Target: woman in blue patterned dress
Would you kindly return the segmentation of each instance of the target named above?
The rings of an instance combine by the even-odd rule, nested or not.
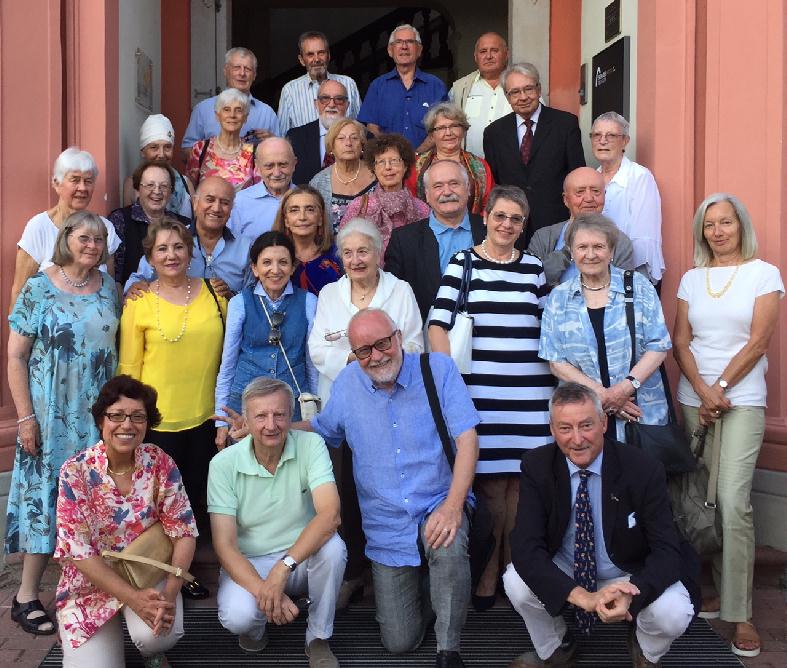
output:
[[[646,277],[637,272],[633,274],[633,300],[636,326],[635,333],[638,361],[630,370],[631,340],[625,312],[623,271],[611,265],[619,230],[612,221],[600,214],[583,214],[576,218],[567,232],[566,243],[580,274],[556,287],[550,294],[542,319],[539,356],[549,362],[553,374],[563,382],[573,381],[590,387],[598,394],[609,417],[607,436],[625,442],[625,420],[637,419],[644,424],[667,424],[668,411],[664,389],[658,369],[672,346],[657,293]]]
[[[82,210],[66,218],[57,238],[51,267],[34,275],[25,284],[9,317],[8,379],[18,418],[17,448],[8,503],[5,553],[24,552],[21,583],[12,605],[12,617],[26,632],[51,635],[56,629],[38,599],[41,578],[56,541],[55,511],[59,470],[65,460],[99,438],[89,410],[104,383],[113,376],[116,364],[115,338],[119,313],[118,298],[113,279],[96,267],[107,261],[107,230],[100,216]]]

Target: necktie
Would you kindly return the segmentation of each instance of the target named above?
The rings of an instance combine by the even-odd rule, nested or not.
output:
[[[326,152],[322,163],[322,167],[325,168],[334,164],[335,160],[334,156],[332,153]]]
[[[524,121],[527,130],[523,136],[520,148],[520,153],[521,159],[524,165],[527,165],[530,159],[534,135],[532,130],[533,122],[530,118]]]
[[[586,470],[579,470],[580,482],[576,493],[575,516],[574,580],[577,585],[581,586],[590,592],[596,591],[597,579],[594,532],[594,524],[587,482],[590,472]],[[575,612],[577,625],[580,631],[589,634],[594,621],[594,614],[577,608]]]

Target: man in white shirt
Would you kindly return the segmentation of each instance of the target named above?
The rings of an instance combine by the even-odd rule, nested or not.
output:
[[[318,115],[314,104],[317,97],[320,84],[327,79],[337,81],[345,87],[349,103],[346,115],[351,118],[356,117],[360,107],[360,96],[356,84],[353,79],[347,76],[329,73],[326,68],[331,59],[328,40],[324,33],[316,31],[308,31],[299,36],[299,63],[307,70],[305,74],[285,84],[281,92],[278,114],[280,135],[285,136],[290,129],[317,120]]]
[[[511,112],[511,107],[500,84],[500,77],[508,62],[508,48],[505,40],[498,33],[491,32],[480,35],[475,45],[474,59],[478,69],[455,82],[449,92],[449,99],[463,109],[471,126],[466,133],[464,149],[480,157],[484,157],[483,142],[483,131],[489,124]]]

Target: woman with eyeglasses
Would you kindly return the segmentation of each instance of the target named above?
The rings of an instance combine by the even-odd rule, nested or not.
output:
[[[51,266],[30,278],[24,285],[9,316],[8,365],[8,382],[17,413],[17,446],[8,500],[5,553],[24,553],[20,585],[11,604],[11,616],[26,632],[37,635],[52,635],[56,630],[38,599],[41,578],[55,546],[55,509],[58,473],[65,460],[97,439],[98,433],[90,418],[90,408],[101,387],[115,373],[116,357],[115,337],[119,313],[118,298],[114,280],[99,268],[107,259],[107,229],[102,218],[87,211],[77,211],[64,220],[55,240]]]
[[[407,179],[405,185],[411,193],[421,199],[425,199],[425,190],[423,180],[423,175],[434,161],[447,159],[462,164],[470,177],[470,190],[467,208],[470,213],[482,214],[485,208],[491,191],[495,185],[490,166],[486,161],[463,148],[465,137],[470,125],[463,110],[451,102],[442,102],[431,107],[424,117],[424,124],[427,131],[434,140],[434,147],[427,151],[418,155],[414,168]]]
[[[468,251],[457,253],[449,262],[436,297],[428,332],[432,351],[451,353],[448,335],[457,304],[467,253],[470,259],[470,286],[467,296],[467,311],[473,319],[471,372],[464,377],[481,418],[478,432],[480,449],[474,489],[486,502],[494,519],[495,549],[472,597],[475,608],[482,611],[494,605],[502,571],[511,561],[510,534],[513,528],[518,503],[521,456],[524,451],[552,442],[549,426],[549,402],[555,383],[548,365],[538,357],[542,313],[546,297],[546,281],[540,260],[515,248],[515,243],[524,230],[530,208],[524,192],[515,186],[496,186],[491,192],[484,216],[486,238]]]
[[[115,254],[115,279],[120,285],[124,285],[131,274],[137,270],[140,260],[143,256],[142,242],[150,224],[162,221],[165,215],[176,218],[185,225],[189,225],[191,220],[167,209],[176,181],[173,169],[159,160],[145,160],[135,170],[131,178],[134,190],[139,195],[131,205],[116,209],[108,216],[121,240],[121,244]]]
[[[286,382],[292,389],[296,398],[303,393],[316,394],[317,373],[310,359],[307,341],[317,306],[317,297],[306,290],[294,286],[291,280],[296,264],[295,249],[291,240],[281,232],[272,230],[259,235],[250,248],[250,270],[257,279],[253,286],[247,286],[229,301],[225,341],[215,392],[215,415],[226,416],[225,407],[240,414],[242,393],[247,384],[256,377],[267,376]],[[217,422],[216,444],[220,449],[226,445],[229,431],[226,422]],[[301,420],[300,406],[296,400],[293,421]]]
[[[407,177],[412,171],[416,158],[414,150],[406,138],[398,134],[381,134],[367,144],[364,153],[364,159],[367,165],[374,173],[377,183],[374,189],[354,199],[348,206],[343,217],[342,224],[358,217],[368,220],[376,226],[380,234],[382,242],[382,261],[393,229],[430,217],[430,209],[426,203],[412,194],[406,189],[404,184]]]

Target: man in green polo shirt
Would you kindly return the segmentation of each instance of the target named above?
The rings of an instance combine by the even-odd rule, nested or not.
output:
[[[342,580],[346,559],[346,546],[336,533],[339,524],[340,505],[329,456],[323,439],[315,434],[290,430],[294,401],[292,392],[286,383],[270,378],[256,378],[245,388],[242,399],[243,413],[250,435],[216,455],[211,462],[208,481],[208,501],[214,545],[221,567],[217,599],[219,620],[224,627],[238,635],[240,647],[249,652],[261,652],[268,642],[267,621],[280,625],[292,622],[299,613],[293,598],[306,593],[311,600],[306,635],[306,650],[311,668],[339,668],[327,641],[332,635],[336,599]]]

